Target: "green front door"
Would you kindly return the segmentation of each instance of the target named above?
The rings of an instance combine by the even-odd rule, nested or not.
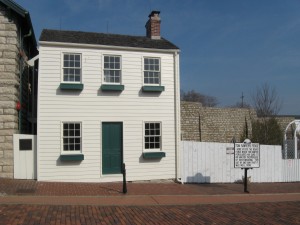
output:
[[[119,174],[121,173],[122,159],[123,154],[122,156],[123,151],[122,146],[122,138],[123,140],[122,131],[122,123],[118,122],[103,122],[102,125],[102,173],[105,174]]]

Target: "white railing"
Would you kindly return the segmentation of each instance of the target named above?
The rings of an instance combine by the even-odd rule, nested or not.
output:
[[[234,168],[234,155],[229,149],[234,147],[234,144],[230,143],[216,143],[183,141],[181,144],[181,169],[182,181],[186,183],[228,183],[241,182],[243,178],[244,172],[242,169]],[[281,146],[260,145],[260,167],[248,171],[248,177],[250,177],[251,182],[289,182],[300,181],[300,159],[282,159],[282,151]]]

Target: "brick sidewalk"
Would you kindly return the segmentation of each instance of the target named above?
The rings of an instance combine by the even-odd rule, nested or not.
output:
[[[128,224],[132,225],[149,224],[153,225],[160,224],[180,225],[185,224],[220,224],[224,225],[241,224],[255,224],[259,225],[264,224],[281,225],[300,224],[300,219],[299,212],[300,202],[281,202],[277,203],[254,203],[236,204],[198,205],[188,206],[184,205],[180,206],[128,206],[130,207],[116,206],[107,207],[99,206],[68,206],[12,205],[0,205],[0,224],[20,225],[27,224],[49,225],[53,224],[58,225],[97,225]]]
[[[122,182],[114,183],[74,183],[52,182],[39,182],[32,180],[17,180],[0,178],[0,195],[4,196],[9,195],[52,196],[122,196]],[[128,183],[127,186],[128,193],[125,195],[204,195],[219,195],[240,194],[244,194],[244,189],[243,184],[180,184],[172,182],[164,183],[153,183]],[[300,193],[300,182],[296,182],[292,183],[252,183],[247,187],[251,194],[263,194],[286,193]]]
[[[253,195],[249,194],[243,195],[172,195],[146,195],[102,196],[4,196],[0,197],[0,205],[5,204],[40,205],[86,205],[109,206],[150,206],[173,205],[191,205],[214,204],[226,204],[247,203],[270,202],[292,202],[290,201],[300,202],[300,193],[295,193],[289,194],[286,193],[282,194],[259,194]]]
[[[27,224],[60,224],[153,224],[273,224],[300,224],[299,208],[300,204],[300,183],[253,183],[249,185],[250,194],[244,193],[242,184],[191,184],[163,183],[128,183],[128,192],[125,196],[122,192],[122,183],[73,183],[39,182],[28,180],[20,180],[0,179],[0,224],[10,224],[14,225]]]

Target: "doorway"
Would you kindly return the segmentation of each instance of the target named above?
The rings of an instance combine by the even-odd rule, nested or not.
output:
[[[105,174],[121,174],[122,163],[123,159],[123,123],[121,122],[103,122],[102,125],[102,173]]]

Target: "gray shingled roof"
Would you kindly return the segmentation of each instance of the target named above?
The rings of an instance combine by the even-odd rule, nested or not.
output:
[[[148,48],[155,49],[180,49],[170,42],[162,38],[158,40],[151,39],[147,37],[141,36],[134,36],[111,34],[99,33],[76,31],[65,31],[44,29],[41,34],[40,41],[55,42],[70,43],[83,44],[104,45],[126,47]]]

